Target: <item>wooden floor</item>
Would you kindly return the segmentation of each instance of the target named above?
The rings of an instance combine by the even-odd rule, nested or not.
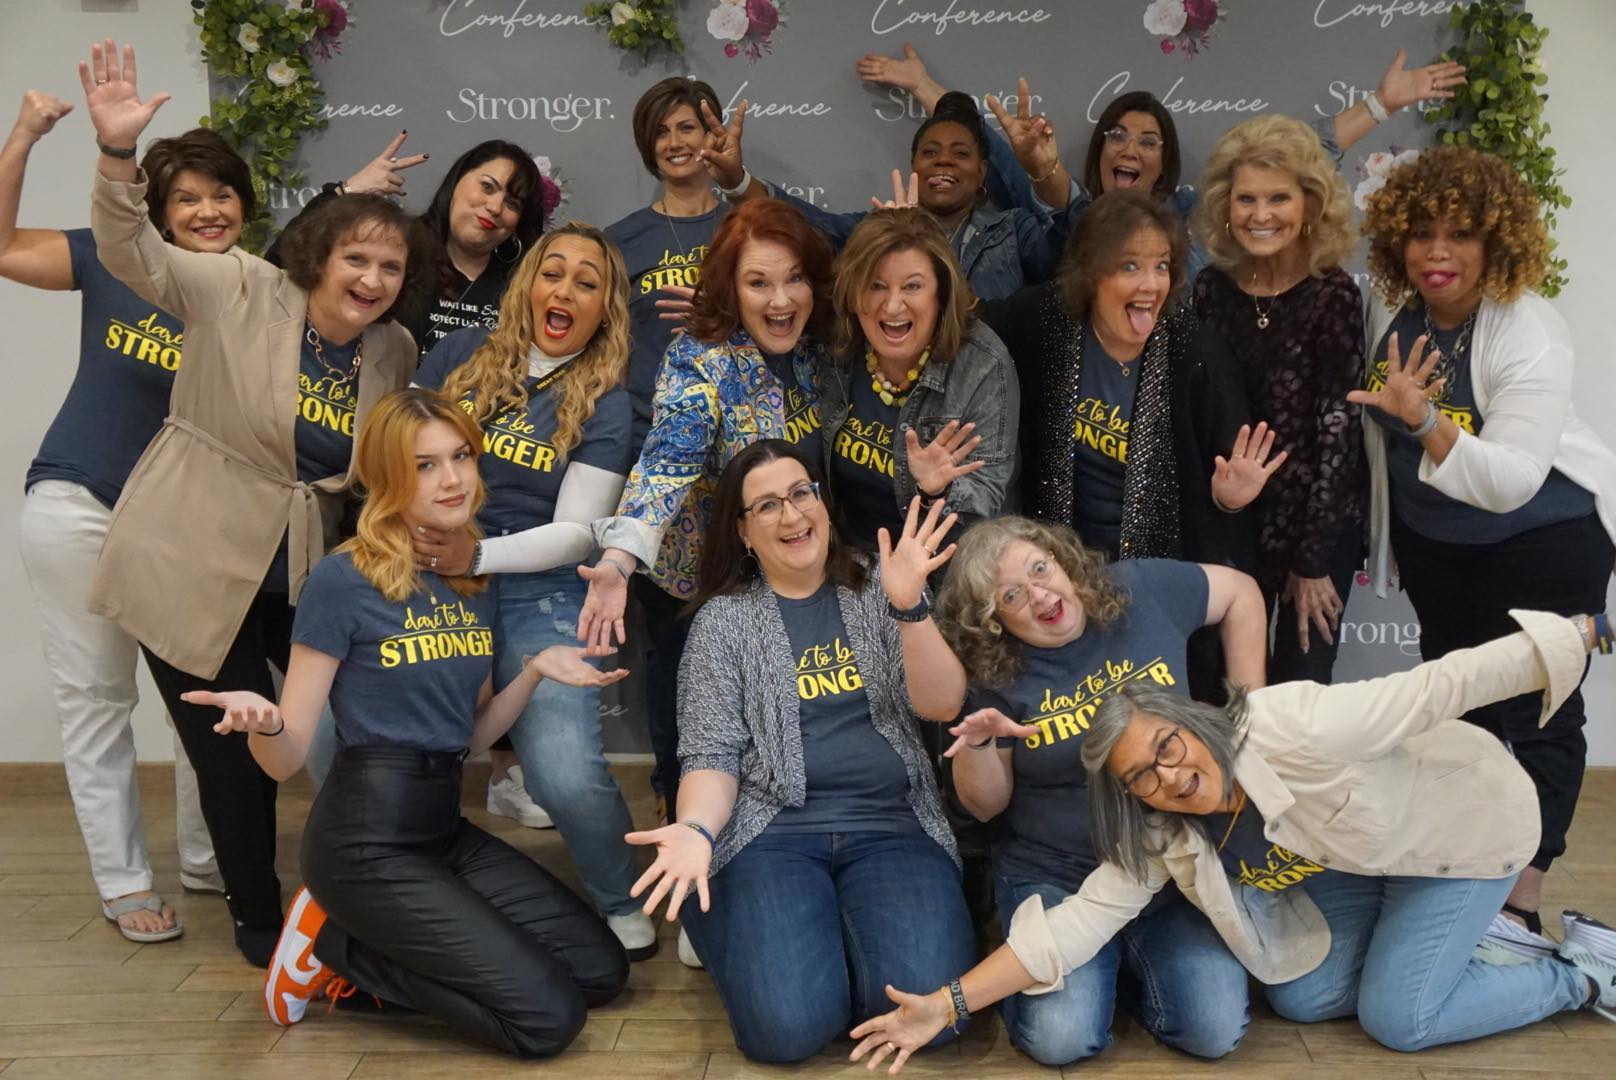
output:
[[[752,1066],[735,1049],[718,999],[706,975],[678,964],[671,934],[654,960],[635,965],[627,991],[611,1006],[595,1011],[574,1048],[553,1061],[531,1066],[466,1046],[438,1024],[313,1010],[304,1022],[284,1032],[265,1019],[260,994],[262,973],[243,963],[233,946],[223,900],[180,894],[174,845],[171,770],[143,765],[141,777],[158,886],[179,906],[188,931],[179,941],[143,946],[128,943],[101,917],[60,766],[0,766],[0,1080],[101,1077],[135,1080],[205,1077],[324,1079],[530,1076],[609,1078],[672,1077],[713,1080],[787,1074],[848,1077],[867,1074],[844,1060],[850,1044],[835,1045],[820,1058],[791,1069]],[[1301,1026],[1279,1020],[1261,1006],[1238,1053],[1218,1063],[1202,1063],[1162,1047],[1121,1017],[1115,1046],[1099,1058],[1064,1071],[1068,1076],[1165,1078],[1192,1075],[1431,1080],[1616,1075],[1616,1026],[1585,1013],[1565,1014],[1517,1033],[1413,1055],[1395,1054],[1373,1045],[1351,1021]],[[1590,771],[1567,857],[1551,875],[1545,913],[1568,906],[1616,917],[1616,769]],[[1048,1077],[1057,1075],[1013,1051],[996,1019],[975,1025],[961,1044],[919,1056],[906,1070],[907,1075],[969,1078]],[[280,862],[284,882],[295,883],[297,841],[311,793],[305,779],[282,788]],[[571,875],[570,863],[554,830],[531,832],[498,818],[493,828],[559,872]],[[620,770],[637,822],[652,816],[644,767]],[[472,767],[467,776],[468,817],[488,825],[480,804],[484,772]]]

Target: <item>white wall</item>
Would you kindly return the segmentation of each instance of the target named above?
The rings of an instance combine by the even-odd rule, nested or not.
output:
[[[1610,102],[1616,101],[1616,72],[1604,50],[1616,37],[1616,6],[1579,0],[1533,0],[1531,7],[1553,31],[1543,54],[1551,79],[1550,123],[1575,206],[1561,215],[1560,249],[1571,262],[1572,283],[1558,303],[1578,337],[1578,406],[1609,442],[1616,446],[1616,366],[1610,354],[1608,305],[1616,293],[1616,263],[1607,246],[1616,233],[1616,206],[1604,189],[1616,174],[1616,154],[1607,132]],[[12,478],[0,490],[0,624],[8,629],[0,656],[0,682],[7,703],[0,707],[0,761],[58,760],[59,742],[29,591],[16,550],[16,524],[23,474],[67,387],[76,357],[79,300],[72,294],[47,294],[0,282],[0,325],[7,327],[4,396],[13,403],[11,424],[0,425],[0,476]],[[189,126],[207,107],[206,75],[197,56],[189,0],[10,0],[0,5],[0,122],[10,125],[11,110],[27,88],[45,89],[69,100],[81,100],[75,66],[93,40],[106,35],[139,43],[142,88],[173,93],[159,123],[167,131]],[[72,227],[86,224],[93,135],[80,105],[33,154],[19,221],[31,226]],[[1616,662],[1597,660],[1588,682],[1591,761],[1616,765]],[[173,754],[156,693],[142,671],[142,704],[137,715],[137,745],[143,760],[167,760]]]

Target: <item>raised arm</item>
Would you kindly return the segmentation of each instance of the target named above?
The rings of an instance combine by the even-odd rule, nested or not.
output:
[[[41,91],[31,90],[25,94],[16,123],[0,151],[0,276],[32,287],[59,291],[72,289],[74,282],[71,255],[65,233],[54,229],[17,229],[17,219],[27,160],[34,145],[52,130],[58,120],[72,110],[72,105]]]
[[[1415,69],[1405,69],[1406,51],[1400,48],[1373,93],[1376,105],[1361,101],[1337,114],[1332,120],[1335,142],[1343,153],[1375,129],[1384,118],[1422,100],[1445,99],[1454,97],[1454,88],[1465,83],[1465,67],[1457,62],[1443,61]],[[1377,106],[1384,115],[1377,115]]]

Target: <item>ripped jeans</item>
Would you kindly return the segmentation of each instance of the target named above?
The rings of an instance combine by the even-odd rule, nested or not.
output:
[[[632,853],[623,836],[634,828],[621,791],[605,760],[599,711],[599,688],[575,688],[544,679],[510,730],[510,739],[521,764],[524,783],[529,795],[549,812],[571,854],[584,887],[602,915],[626,914],[638,910],[641,904],[628,896],[637,875]],[[497,691],[518,675],[524,660],[555,644],[577,645],[576,628],[587,586],[570,565],[541,573],[499,576],[494,682]]]

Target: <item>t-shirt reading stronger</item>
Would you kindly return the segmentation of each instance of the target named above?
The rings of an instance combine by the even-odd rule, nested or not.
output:
[[[883,403],[860,368],[850,372],[849,415],[834,437],[831,458],[831,475],[836,497],[839,532],[848,542],[866,551],[876,551],[878,530],[886,525],[894,538],[900,534],[902,521],[896,508],[894,446],[901,448],[902,442],[895,437],[900,407]]]
[[[795,362],[795,354],[778,354],[762,353],[768,368],[782,388],[782,418],[784,422],[783,437],[811,460],[822,461],[822,435],[816,395],[804,388],[798,379]]]
[[[575,461],[625,476],[632,465],[630,436],[632,417],[630,398],[622,388],[613,388],[598,399],[593,414],[583,427],[581,442],[564,458],[559,457],[554,446],[557,417],[556,384],[565,373],[565,365],[539,378],[526,379],[527,404],[484,421],[483,451],[479,466],[488,496],[478,519],[489,535],[503,535],[550,523],[554,517],[556,502],[567,464]],[[420,386],[438,389],[476,350],[490,334],[486,328],[473,328],[452,333],[428,354],[414,380]]]
[[[1208,815],[1205,820],[1206,834],[1218,849],[1219,858],[1230,878],[1238,884],[1269,893],[1277,893],[1333,872],[1304,856],[1286,849],[1268,840],[1264,833],[1265,821],[1256,807],[1247,803],[1236,819],[1225,813]]]
[[[1137,364],[1121,365],[1109,356],[1091,330],[1085,330],[1082,367],[1074,423],[1074,527],[1087,544],[1115,553],[1119,545],[1128,439],[1139,377]]]
[[[343,347],[322,339],[317,348],[306,332],[302,342],[298,380],[297,415],[294,438],[299,480],[310,483],[347,472],[352,457],[357,401],[358,374],[353,362],[360,343],[358,338]]]
[[[1022,674],[1002,694],[1016,710],[1016,720],[1038,729],[1034,736],[1017,741],[1013,748],[1013,793],[1004,817],[1006,829],[994,852],[994,871],[1013,880],[1047,883],[1075,892],[1097,864],[1090,834],[1085,772],[1080,757],[1082,745],[1100,703],[1121,684],[1140,679],[1187,694],[1186,641],[1205,622],[1208,599],[1207,573],[1197,564],[1157,559],[1138,559],[1112,564],[1107,571],[1129,597],[1123,615],[1105,630],[1089,625],[1078,639],[1056,649],[1025,648]]]
[[[897,832],[920,828],[908,798],[908,777],[904,763],[890,743],[872,725],[858,657],[851,651],[834,584],[828,583],[806,600],[776,597],[796,662],[795,681],[798,697],[807,795],[803,807],[784,807],[768,825],[768,830],[813,833],[856,831]]]
[[[475,597],[460,597],[436,573],[421,571],[422,589],[398,604],[387,600],[354,566],[349,553],[324,557],[311,572],[298,602],[291,641],[341,660],[329,696],[339,746],[397,746],[429,751],[462,751],[469,745],[478,693],[492,671],[496,592],[493,584]]]

